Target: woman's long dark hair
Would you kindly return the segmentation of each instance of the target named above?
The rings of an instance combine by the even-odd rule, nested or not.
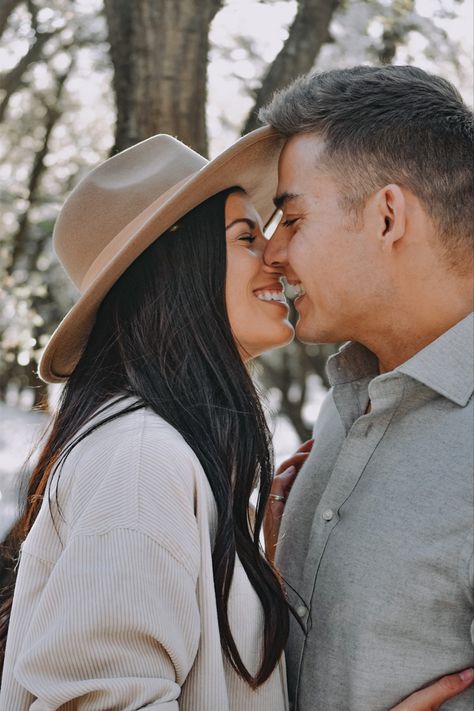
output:
[[[65,385],[52,428],[30,480],[25,510],[10,537],[14,549],[26,537],[37,515],[51,475],[60,471],[60,465],[73,447],[99,425],[92,425],[77,436],[97,410],[105,406],[101,424],[136,408],[147,406],[178,430],[199,458],[216,500],[218,520],[213,559],[218,618],[223,651],[237,673],[254,689],[268,679],[279,659],[288,635],[289,609],[278,575],[262,554],[259,539],[273,472],[271,438],[256,390],[231,333],[225,301],[226,253],[225,226],[225,202],[232,189],[219,193],[194,209],[138,257],[107,294],[98,312],[97,319],[79,363]],[[264,629],[261,667],[254,677],[244,665],[231,632],[227,606],[237,553],[264,610]],[[4,589],[0,617],[0,639],[4,650],[15,577],[12,572],[9,589]],[[111,397],[132,394],[137,403],[125,407],[117,414],[107,416],[107,404]],[[259,493],[254,524],[249,524],[249,499],[256,485]]]

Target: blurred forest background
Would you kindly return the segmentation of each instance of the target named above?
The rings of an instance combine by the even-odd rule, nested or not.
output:
[[[75,296],[51,250],[51,234],[55,218],[66,195],[84,174],[107,156],[159,132],[170,133],[210,158],[257,125],[257,110],[270,99],[273,92],[312,68],[325,69],[363,63],[413,63],[451,79],[472,104],[472,0],[133,0],[0,0],[0,400],[10,408],[31,409],[48,402],[48,393],[35,374],[41,349]],[[323,365],[335,346],[306,346],[297,343],[261,358],[261,380],[275,411],[298,440],[308,437],[326,383]]]

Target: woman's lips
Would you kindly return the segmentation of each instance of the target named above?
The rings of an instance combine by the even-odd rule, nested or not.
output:
[[[287,306],[287,302],[283,291],[260,291],[255,294],[258,299],[265,302],[270,303],[276,303],[281,304]]]
[[[285,295],[283,285],[279,282],[274,282],[254,290],[254,295],[261,301],[268,303],[274,303],[286,306],[288,306]]]

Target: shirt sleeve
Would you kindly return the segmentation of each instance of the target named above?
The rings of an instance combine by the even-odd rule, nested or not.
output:
[[[73,701],[76,711],[156,709],[163,711],[178,711],[180,690],[193,664],[199,644],[200,620],[196,596],[196,581],[183,564],[154,539],[137,530],[115,529],[101,535],[77,536],[71,539],[52,570],[32,619],[14,670],[15,677],[36,699],[30,711],[53,710]]]

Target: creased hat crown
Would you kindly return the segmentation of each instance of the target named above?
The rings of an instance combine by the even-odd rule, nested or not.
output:
[[[53,235],[54,249],[74,284],[79,288],[94,261],[113,239],[152,203],[165,197],[184,180],[194,174],[207,164],[207,160],[177,140],[167,135],[156,135],[118,154],[100,165],[79,182],[66,201],[57,220]]]

